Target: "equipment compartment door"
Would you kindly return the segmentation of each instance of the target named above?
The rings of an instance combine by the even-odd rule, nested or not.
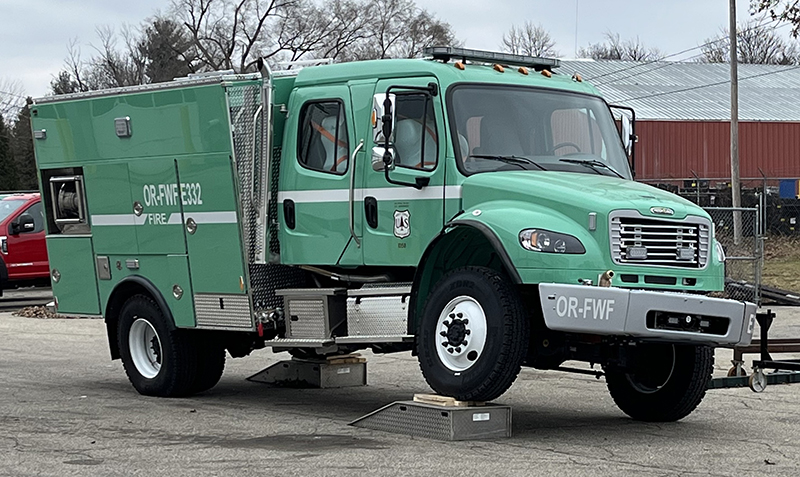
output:
[[[96,271],[91,237],[79,237],[64,235],[54,235],[47,238],[47,244],[50,260],[50,266],[52,277],[51,283],[54,296],[57,301],[59,313],[72,313],[92,315],[101,314],[99,302]]]

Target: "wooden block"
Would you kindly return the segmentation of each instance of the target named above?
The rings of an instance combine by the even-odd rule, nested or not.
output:
[[[437,405],[445,407],[475,407],[484,406],[485,402],[475,401],[459,401],[452,397],[430,394],[415,394],[412,401],[428,404]]]

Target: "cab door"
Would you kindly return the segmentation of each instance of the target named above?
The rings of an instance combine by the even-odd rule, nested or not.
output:
[[[49,276],[49,270],[44,228],[44,218],[41,201],[40,200],[20,211],[13,220],[9,223],[7,232],[6,254],[3,258],[6,262],[10,279],[14,280],[36,278]],[[20,219],[30,217],[24,221]],[[33,224],[29,223],[32,218]]]
[[[345,84],[297,89],[293,94],[288,110],[299,113],[290,115],[286,125],[286,140],[282,155],[279,206],[281,261],[286,264],[303,264],[336,265],[352,238],[349,225],[349,196],[350,176],[353,172],[350,165],[351,155],[355,146],[353,120],[349,89]]]
[[[403,86],[423,88],[433,83],[439,85],[433,76],[378,81],[374,94],[384,94],[390,86],[395,97],[395,119],[393,130],[394,169],[389,172],[390,180],[414,185],[419,179],[428,183],[421,188],[389,183],[383,170],[374,170],[370,160],[364,161],[365,172],[360,207],[363,220],[363,250],[365,265],[416,266],[428,244],[441,230],[444,224],[445,160],[446,134],[441,96],[416,89],[404,89]],[[377,129],[367,139],[366,150],[369,158],[376,146],[383,146],[376,143]]]

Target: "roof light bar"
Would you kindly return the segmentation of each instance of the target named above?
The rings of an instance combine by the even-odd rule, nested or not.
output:
[[[545,69],[552,69],[560,66],[560,60],[553,58],[544,58],[488,51],[449,47],[425,47],[424,54],[438,60],[448,61],[452,59],[458,59],[489,63],[498,63],[506,65],[521,66],[531,67],[538,71]]]

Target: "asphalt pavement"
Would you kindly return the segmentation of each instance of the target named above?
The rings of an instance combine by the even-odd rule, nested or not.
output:
[[[800,475],[800,385],[773,385],[759,395],[746,388],[710,391],[697,411],[678,423],[652,424],[632,421],[614,406],[602,378],[525,369],[509,392],[497,401],[513,408],[513,438],[488,441],[442,442],[351,427],[346,423],[393,401],[410,399],[414,393],[429,391],[410,352],[386,356],[363,353],[368,359],[368,387],[320,390],[282,389],[249,382],[244,378],[289,355],[263,350],[243,359],[231,360],[219,385],[207,393],[186,399],[149,398],[137,394],[128,382],[119,361],[110,361],[103,321],[88,319],[32,319],[0,312],[0,476],[139,475],[187,475],[376,476],[437,475],[447,476],[500,475]],[[800,336],[800,309],[779,309],[775,337]],[[723,375],[730,366],[731,351],[718,350],[716,375]]]

